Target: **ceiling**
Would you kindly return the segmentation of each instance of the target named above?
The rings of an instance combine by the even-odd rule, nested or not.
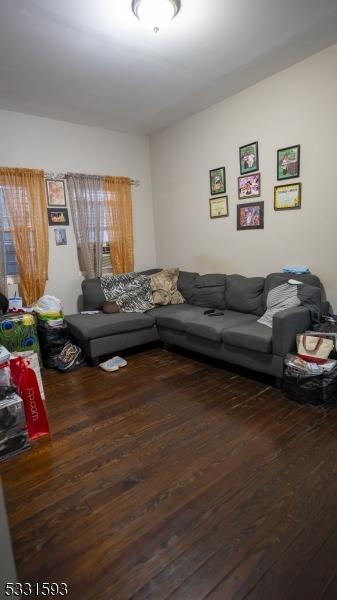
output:
[[[142,26],[130,10],[131,0],[0,0],[0,108],[126,132],[151,134],[209,106],[337,42],[337,0],[182,0],[181,12],[167,28],[155,34]]]

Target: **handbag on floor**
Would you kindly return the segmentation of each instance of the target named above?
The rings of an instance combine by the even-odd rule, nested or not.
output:
[[[315,362],[319,364],[325,363],[327,360],[331,351],[332,351],[334,345],[332,340],[330,339],[318,336],[314,336],[303,334],[299,334],[296,336],[297,346],[297,352],[300,357],[305,360],[309,362]]]

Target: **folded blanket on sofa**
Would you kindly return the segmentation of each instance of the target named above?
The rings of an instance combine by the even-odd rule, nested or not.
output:
[[[321,293],[320,288],[305,284],[302,282],[294,280],[290,280],[283,282],[276,276],[268,293],[266,305],[266,311],[258,322],[269,327],[273,327],[273,319],[274,315],[284,310],[301,305],[305,306],[309,309],[312,323],[317,324],[320,322],[321,307]]]
[[[115,302],[119,307],[121,312],[144,312],[154,307],[152,300],[152,294],[150,280],[148,276],[136,273],[127,273],[119,275],[105,274],[101,276],[101,286],[106,300],[110,302]]]

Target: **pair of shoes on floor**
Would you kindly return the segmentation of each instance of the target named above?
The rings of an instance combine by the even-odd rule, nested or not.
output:
[[[61,371],[65,372],[73,370],[79,365],[83,364],[83,357],[81,348],[75,345],[71,344],[71,342],[67,342],[60,353],[57,357],[56,362],[56,368]]]
[[[119,356],[116,356],[106,361],[99,364],[99,367],[104,370],[108,372],[116,371],[120,368],[124,367],[127,365],[127,361]]]

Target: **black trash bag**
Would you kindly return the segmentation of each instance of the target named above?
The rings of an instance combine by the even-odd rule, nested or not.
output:
[[[46,368],[57,368],[57,358],[65,345],[69,340],[69,331],[66,323],[59,327],[52,328],[45,322],[38,319],[37,330],[41,351],[43,363]]]
[[[284,393],[289,398],[303,404],[308,404],[316,406],[323,405],[328,405],[337,401],[337,366],[330,373],[325,372],[316,375],[299,373],[294,371],[289,365],[285,370],[284,377]]]
[[[9,306],[9,302],[6,296],[1,293],[0,294],[0,315],[2,314],[6,314],[8,310]]]

